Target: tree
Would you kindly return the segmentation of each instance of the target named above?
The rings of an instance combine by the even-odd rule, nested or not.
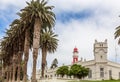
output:
[[[64,75],[68,75],[69,69],[68,68],[70,67],[66,66],[62,66],[60,67],[59,67],[57,71],[56,70],[57,75],[61,75],[63,78]]]
[[[20,66],[22,59],[23,51],[24,47],[23,49],[24,45],[24,38],[25,34],[22,30],[23,26],[23,21],[22,23],[20,19],[15,19],[10,26],[11,26],[11,29],[12,27],[15,31],[15,38],[17,38],[16,42],[18,43],[16,44],[18,48],[17,52],[16,50],[17,56],[17,61],[16,59],[17,63],[17,67],[16,65],[17,71],[17,82],[20,82],[20,74],[21,64]]]
[[[118,44],[120,44],[120,38],[119,39],[120,36],[120,26],[119,26],[114,30],[116,30],[114,34],[115,35],[115,39],[119,38],[118,40]]]
[[[30,42],[30,32],[28,28],[25,33],[25,37],[24,50],[24,62],[23,66],[24,72],[23,73],[24,77],[23,78],[23,82],[26,82],[27,80],[27,63],[29,58],[29,54]]]
[[[58,65],[58,60],[55,58],[52,63],[51,65],[51,69],[54,68],[58,67],[57,63]]]
[[[22,19],[26,22],[30,24],[33,24],[33,30],[34,28],[33,37],[33,65],[32,78],[32,82],[35,82],[36,80],[36,65],[38,53],[39,45],[40,36],[41,32],[42,29],[48,27],[50,28],[54,26],[55,18],[55,14],[52,12],[53,6],[47,6],[47,2],[43,0],[35,0],[37,1],[32,0],[29,4],[29,2],[27,2],[27,6],[23,9],[20,11],[23,13],[22,16],[24,13],[24,17]]]
[[[11,79],[11,77],[13,82],[15,81],[15,72],[17,67],[18,67],[17,74],[17,82],[21,81],[20,80],[20,66],[21,58],[24,50],[25,56],[25,61],[24,67],[25,71],[24,73],[24,77],[26,77],[26,72],[27,74],[26,68],[27,70],[27,64],[29,51],[29,47],[33,47],[33,67],[32,78],[32,82],[35,82],[36,80],[36,62],[38,53],[38,49],[40,45],[40,37],[41,31],[43,28],[47,28],[51,29],[54,25],[55,21],[55,14],[52,12],[53,6],[48,6],[46,1],[42,0],[35,0],[37,1],[32,0],[29,4],[27,1],[27,5],[23,10],[22,8],[21,12],[17,14],[20,16],[20,19],[17,19],[11,23],[9,31],[8,29],[6,33],[7,34],[5,38],[4,36],[2,43],[1,41],[2,49],[2,56],[4,70],[5,70],[3,75],[5,75],[6,73],[7,81]],[[7,68],[9,67],[10,69]]]
[[[15,75],[16,69],[18,66],[17,75],[18,73],[17,78],[17,82],[21,81],[20,80],[20,70],[21,66],[20,65],[23,51],[24,37],[24,32],[20,29],[24,26],[21,24],[21,20],[17,19],[15,19],[10,26],[10,27],[9,31],[7,28],[6,37],[4,37],[1,43],[2,47],[3,61],[5,69],[8,69],[6,70],[5,71],[7,79],[8,82],[8,80],[11,81],[11,77],[13,82],[15,81]]]
[[[89,73],[89,69],[84,67],[81,67],[81,72],[80,72],[78,77],[81,79],[82,78],[86,77],[88,74]]]
[[[81,72],[81,65],[73,64],[70,69],[70,75],[72,75],[77,78],[79,73]]]
[[[82,65],[73,64],[70,69],[70,70],[69,74],[70,72],[69,76],[70,75],[76,76],[75,77],[80,79],[83,78],[88,75],[89,70],[87,70],[89,69],[81,66]]]
[[[11,79],[11,76],[13,76],[12,80],[13,79],[14,82],[15,78],[14,80],[15,70],[15,66],[16,68],[15,62],[16,64],[15,60],[13,63],[13,59],[16,59],[14,58],[13,58],[13,54],[17,56],[18,48],[15,47],[18,47],[17,42],[19,41],[13,41],[16,40],[17,35],[16,37],[16,35],[17,31],[16,33],[17,27],[13,28],[12,26],[9,31],[8,29],[6,33],[7,35],[7,37],[4,37],[4,39],[1,44],[2,44],[2,49],[3,53],[1,53],[5,56],[3,56],[3,60],[4,68],[7,70],[4,71],[4,75],[6,72],[6,75],[7,81]],[[11,69],[12,67],[13,69],[13,73],[12,74],[14,75],[11,75]]]
[[[5,70],[3,75],[5,75],[6,72],[6,75],[7,81],[11,81],[12,80],[14,82],[15,80],[15,75],[16,69],[18,66],[17,75],[18,73],[17,78],[17,82],[20,82],[20,70],[21,66],[20,66],[23,50],[23,45],[21,44],[24,44],[24,34],[21,29],[23,26],[22,24],[21,26],[21,20],[17,19],[15,19],[10,26],[10,29],[7,29],[6,33],[6,37],[4,37],[1,43],[2,48],[2,52],[3,58],[2,58],[4,66],[4,68]]]
[[[41,73],[42,77],[44,77],[44,73],[45,67],[46,62],[47,52],[52,53],[54,53],[56,51],[58,43],[58,39],[56,38],[57,36],[58,35],[54,34],[55,33],[48,29],[43,29],[41,34],[40,47],[42,50],[42,66],[41,64],[42,70],[42,75]]]

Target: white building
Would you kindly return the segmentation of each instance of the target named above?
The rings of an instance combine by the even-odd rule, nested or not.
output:
[[[85,61],[87,60],[82,61],[84,60],[81,58],[81,60],[78,60],[78,49],[75,47],[73,51],[73,64],[79,64],[86,67],[87,68],[89,68],[89,75],[86,77],[84,78],[87,80],[101,80],[105,79],[103,80],[114,79],[120,79],[120,64],[110,61],[107,59],[107,55],[108,49],[107,40],[106,40],[103,42],[98,42],[96,39],[94,45],[94,51],[93,49],[94,55],[94,60]],[[56,77],[56,70],[59,68],[54,68],[56,69],[46,69],[45,72],[45,77],[49,78]],[[40,75],[39,76],[37,75],[39,79]],[[40,73],[41,72],[37,73],[40,74]],[[71,66],[70,64],[69,66]]]

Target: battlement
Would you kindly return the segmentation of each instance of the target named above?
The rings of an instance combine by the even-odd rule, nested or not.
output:
[[[96,40],[95,39],[94,48],[98,47],[102,47],[100,48],[105,47],[107,48],[108,47],[107,43],[107,39],[106,38],[104,42],[99,42]]]
[[[104,42],[98,42],[96,39],[94,45],[94,51],[93,49],[95,61],[98,62],[106,62],[107,58],[107,56],[108,48],[107,40],[106,38]]]

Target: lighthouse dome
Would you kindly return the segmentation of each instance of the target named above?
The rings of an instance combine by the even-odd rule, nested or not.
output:
[[[78,52],[78,48],[75,47],[73,52]]]

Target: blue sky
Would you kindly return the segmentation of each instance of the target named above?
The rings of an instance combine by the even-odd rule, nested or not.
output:
[[[93,48],[94,40],[96,39],[99,41],[104,41],[106,38],[108,41],[108,59],[112,61],[116,61],[116,62],[120,63],[120,48],[117,44],[117,42],[118,41],[114,40],[114,36],[115,28],[120,25],[120,17],[118,17],[120,14],[120,4],[119,6],[120,0],[104,0],[104,2],[101,0],[49,0],[49,4],[55,6],[54,11],[56,15],[56,19],[55,32],[59,35],[58,40],[59,38],[59,45],[57,51],[53,54],[49,54],[48,52],[47,61],[51,63],[48,63],[48,67],[50,66],[54,58],[57,58],[58,60],[59,65],[60,67],[63,63],[67,65],[72,63],[73,48],[76,46],[78,48],[79,52],[79,59],[82,57],[87,60],[90,60],[94,58]],[[18,18],[19,17],[15,14],[21,9],[24,8],[26,4],[25,1],[31,1],[29,0],[0,0],[0,6],[1,4],[0,11],[0,40],[4,35],[5,37],[5,33],[4,33],[6,28],[9,28],[9,26],[14,19]],[[31,51],[28,66],[28,72],[29,76],[31,75],[32,59],[32,52]],[[40,56],[39,54],[38,58],[37,69],[39,69],[41,64],[41,55],[39,51]],[[115,59],[115,46],[117,49],[117,51],[116,51],[118,55],[117,58],[117,62]]]
[[[69,11],[65,12],[57,13],[56,17],[57,21],[64,23],[68,22],[72,19],[79,20],[85,20],[83,19],[87,20],[85,19],[91,17],[94,13],[93,14],[92,10],[83,10],[85,11],[77,12],[73,12]]]
[[[5,36],[5,30],[10,27],[9,26],[12,22],[12,21],[17,18],[19,17],[15,14],[19,11],[18,10],[14,5],[10,5],[4,9],[0,9],[0,20],[1,18],[0,23],[0,29],[1,27],[0,32],[0,36],[1,34],[0,38],[2,38],[2,36]]]

